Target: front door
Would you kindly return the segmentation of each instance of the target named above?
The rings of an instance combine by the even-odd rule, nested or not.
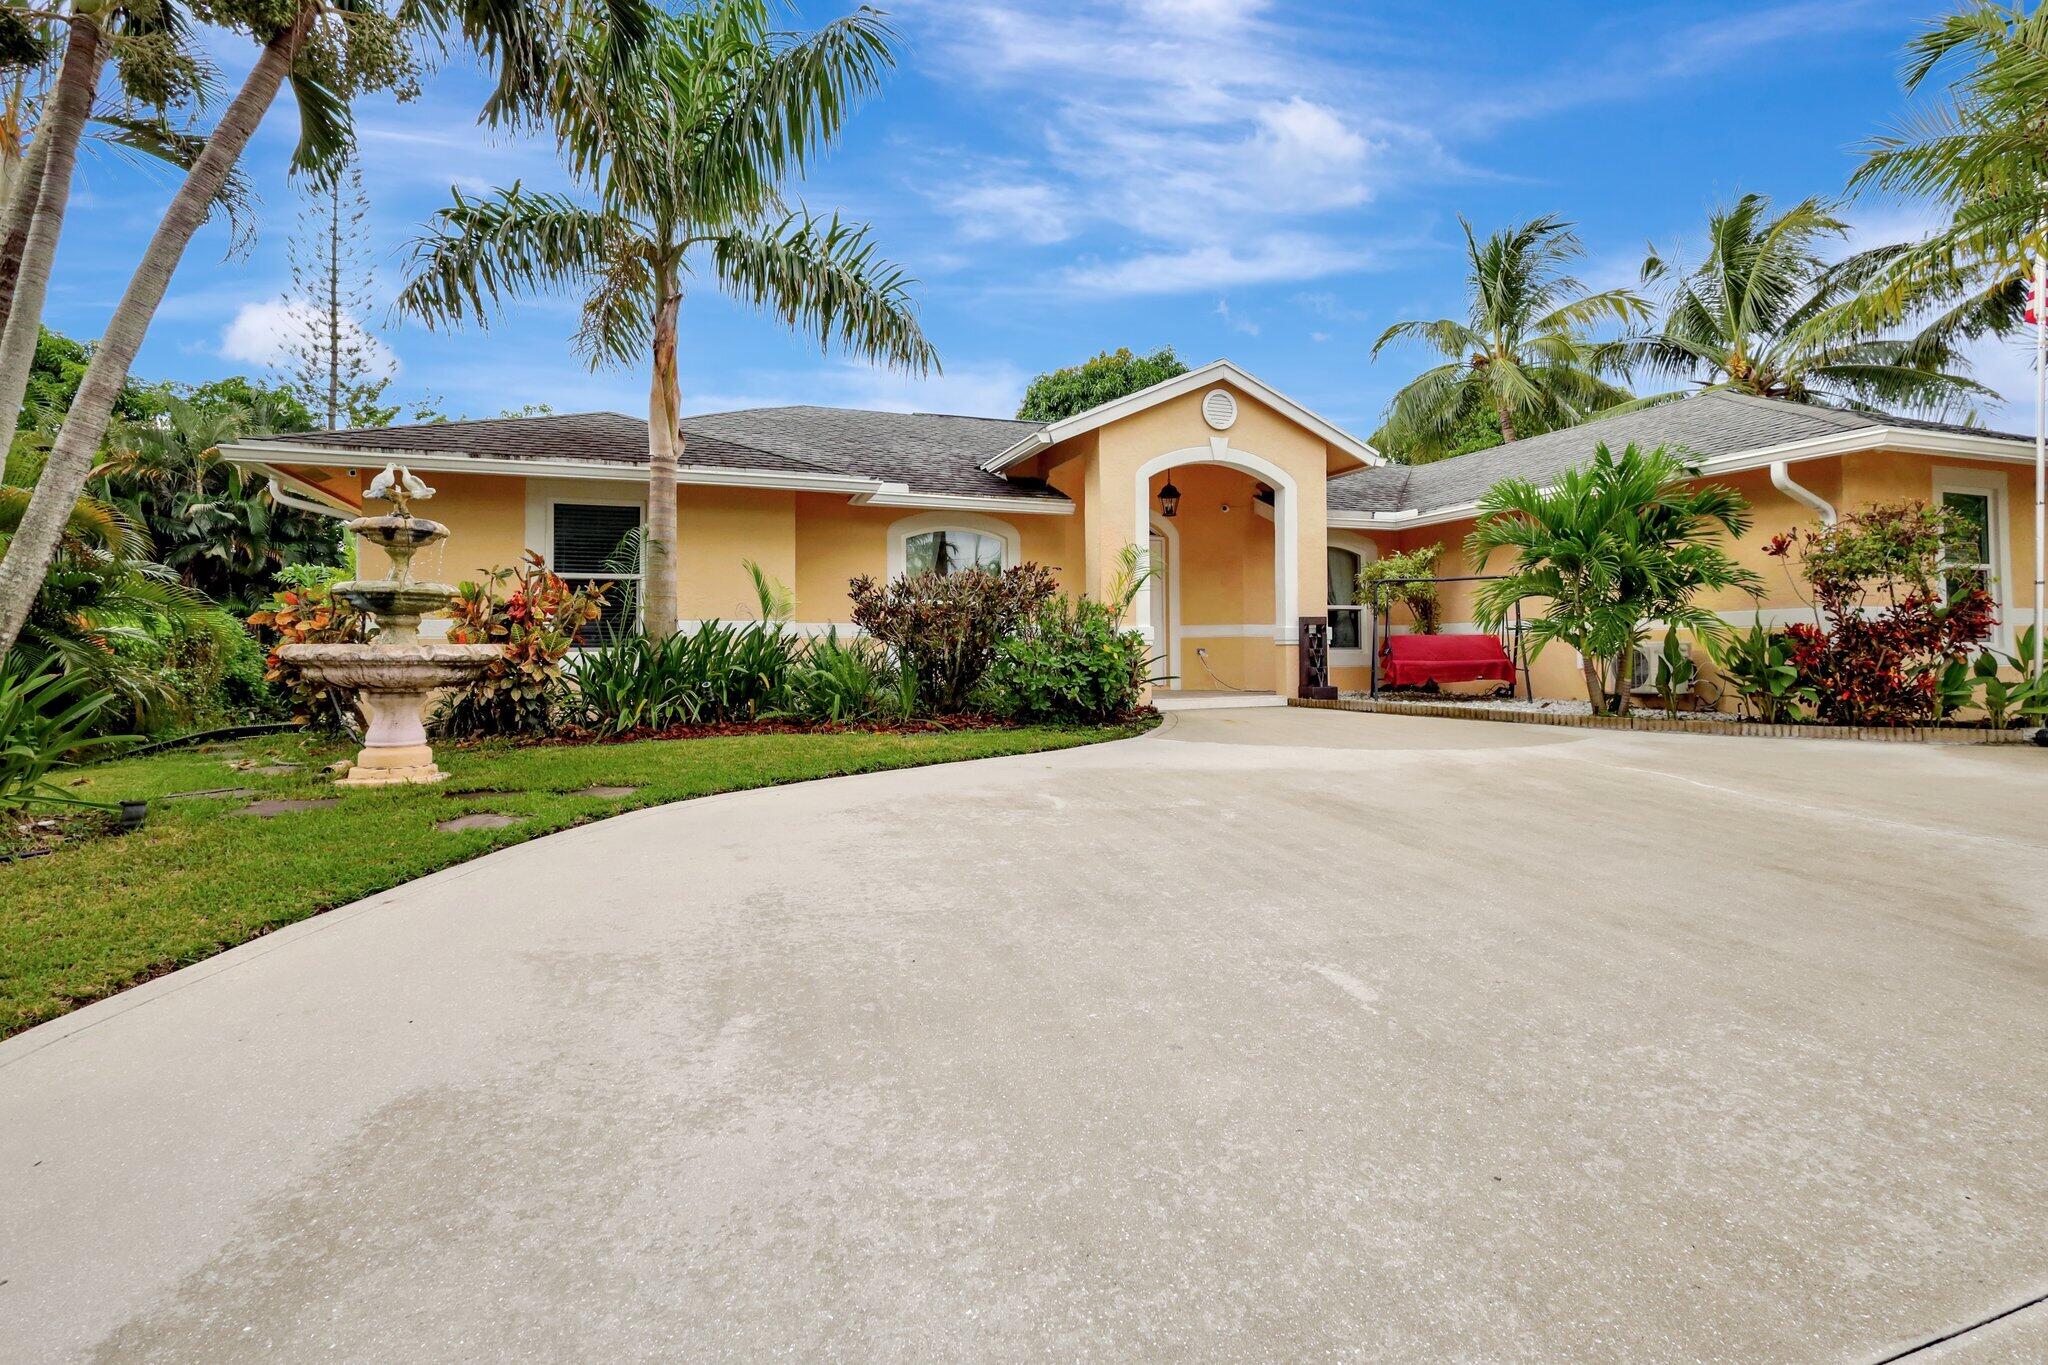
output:
[[[1177,671],[1171,655],[1172,641],[1170,631],[1171,614],[1169,598],[1172,580],[1172,570],[1166,537],[1155,531],[1151,534],[1149,551],[1153,574],[1149,583],[1150,623],[1155,660],[1151,666],[1152,677],[1160,680],[1157,685],[1169,689],[1178,688],[1179,678],[1170,676]]]

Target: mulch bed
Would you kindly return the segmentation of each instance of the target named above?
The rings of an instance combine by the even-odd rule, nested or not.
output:
[[[900,721],[883,721],[852,724],[808,723],[779,720],[682,725],[661,729],[643,727],[618,735],[601,737],[572,729],[524,741],[537,746],[616,744],[653,740],[681,740],[773,734],[784,735],[864,733],[881,734],[918,734],[1013,728],[1009,722],[986,716],[965,714]]]
[[[0,817],[0,865],[46,855],[70,843],[102,837],[119,830],[119,817],[111,812],[74,810],[63,814],[31,817]]]

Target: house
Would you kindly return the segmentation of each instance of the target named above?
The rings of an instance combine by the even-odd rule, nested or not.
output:
[[[1734,551],[1770,585],[1760,605],[1740,594],[1710,604],[1738,622],[1787,620],[1806,610],[1782,566],[1762,551],[1771,535],[1879,501],[1944,501],[1983,528],[1975,564],[2009,620],[2032,607],[2016,555],[2031,542],[2031,440],[1981,430],[1713,392],[1421,467],[1390,465],[1363,441],[1223,360],[1055,424],[796,406],[702,415],[683,419],[676,572],[683,622],[752,615],[756,598],[742,562],[751,560],[792,590],[800,629],[849,625],[848,581],[857,576],[1031,560],[1054,568],[1066,590],[1101,593],[1127,544],[1147,546],[1163,570],[1136,600],[1134,618],[1171,662],[1169,688],[1294,692],[1301,618],[1329,620],[1332,682],[1347,689],[1366,686],[1368,628],[1351,590],[1359,566],[1381,554],[1442,543],[1446,578],[1474,573],[1459,551],[1483,492],[1504,476],[1543,481],[1588,457],[1596,444],[1681,447],[1711,478],[1737,486],[1752,502],[1756,527]],[[345,517],[362,513],[364,486],[385,463],[403,462],[439,488],[431,513],[452,529],[439,561],[419,568],[449,581],[474,577],[536,549],[566,578],[617,580],[616,544],[645,518],[647,484],[644,422],[596,412],[244,439],[226,458],[267,474],[286,501]],[[1582,697],[1577,661],[1555,649],[1536,662],[1531,681],[1538,696]],[[1469,582],[1442,588],[1445,630],[1472,631]]]

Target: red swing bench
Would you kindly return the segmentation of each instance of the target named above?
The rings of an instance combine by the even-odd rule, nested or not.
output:
[[[1382,681],[1388,686],[1419,686],[1426,683],[1493,682],[1514,686],[1516,678],[1515,665],[1498,637],[1489,633],[1448,635],[1409,634],[1388,636],[1381,651]]]

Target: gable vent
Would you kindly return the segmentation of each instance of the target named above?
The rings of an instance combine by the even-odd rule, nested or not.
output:
[[[1235,422],[1237,415],[1237,405],[1231,394],[1219,388],[1210,391],[1202,401],[1202,413],[1205,420],[1212,428],[1220,431],[1229,429]]]

